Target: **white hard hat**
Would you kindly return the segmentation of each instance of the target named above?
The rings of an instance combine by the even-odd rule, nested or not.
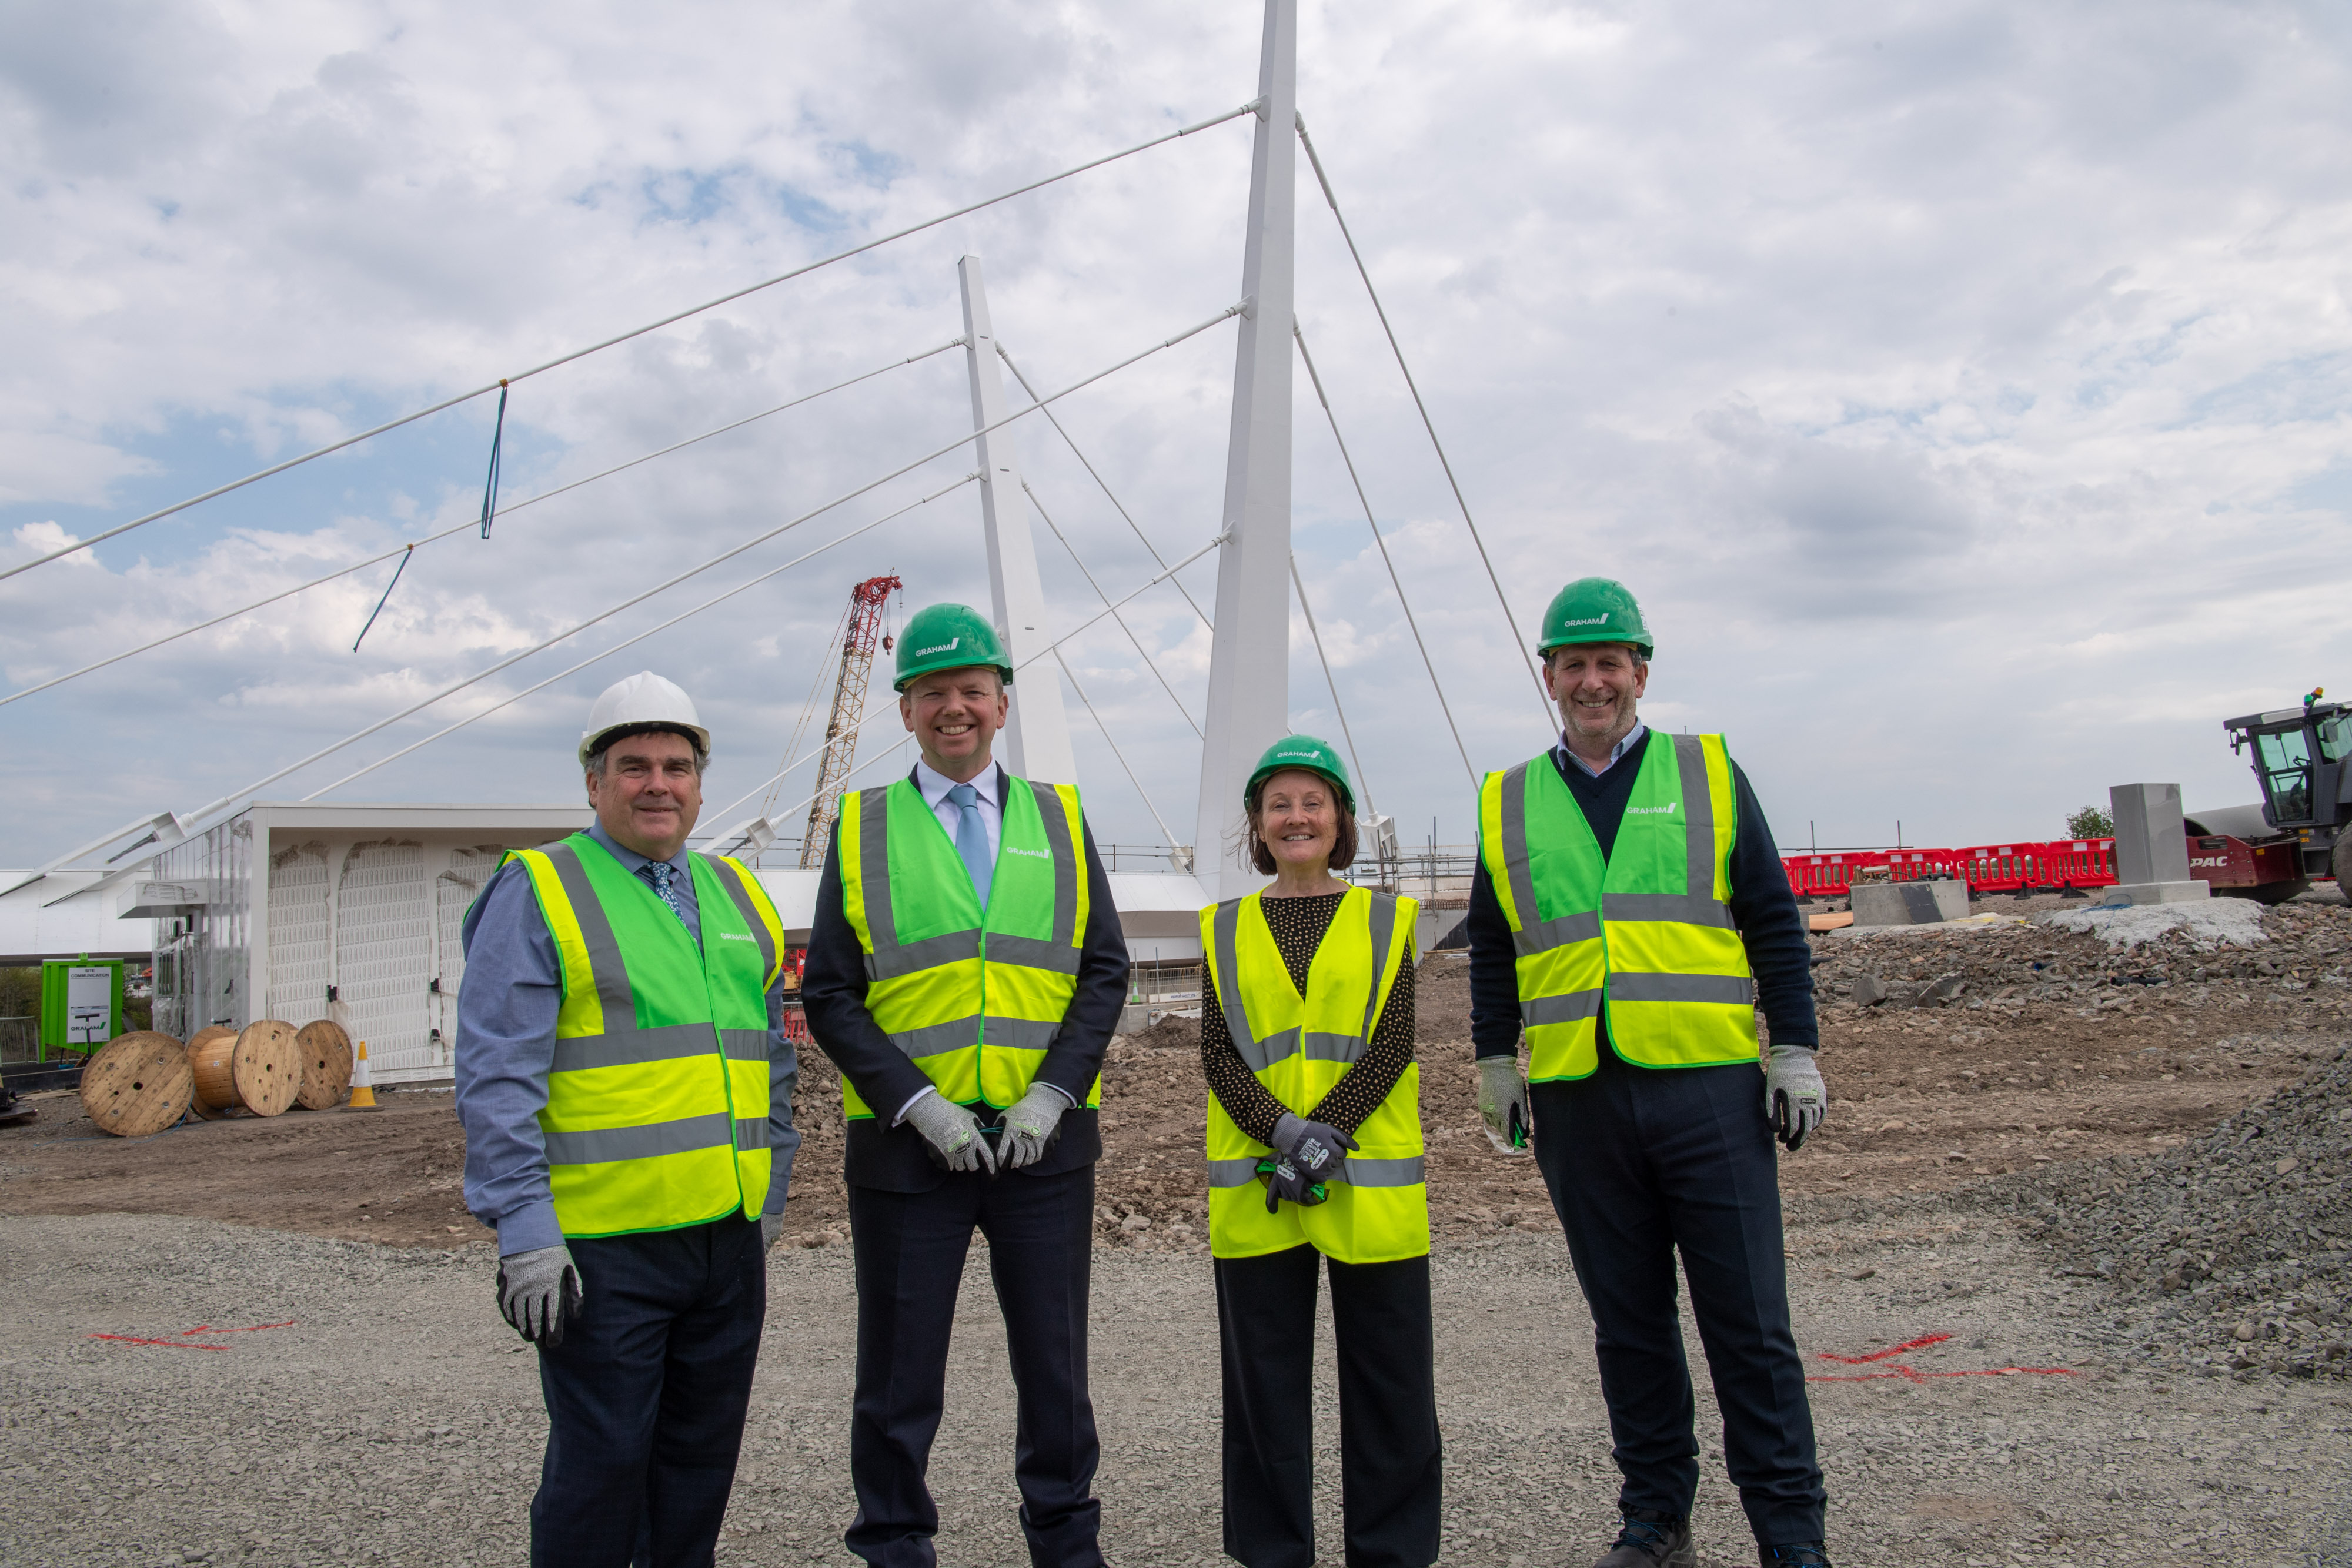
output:
[[[606,736],[616,730],[651,725],[673,727],[692,736],[698,750],[707,755],[710,748],[709,732],[700,725],[693,701],[678,685],[651,672],[642,671],[615,683],[600,695],[592,708],[588,727],[583,733],[578,756],[583,769]]]

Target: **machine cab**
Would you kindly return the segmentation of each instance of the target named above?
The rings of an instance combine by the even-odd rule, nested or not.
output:
[[[2282,831],[2333,826],[2352,814],[2352,770],[2342,766],[2352,750],[2352,705],[2321,702],[2305,708],[2280,709],[2226,721],[2233,753],[2251,744],[2254,750],[2254,768],[2263,787],[2264,817]]]

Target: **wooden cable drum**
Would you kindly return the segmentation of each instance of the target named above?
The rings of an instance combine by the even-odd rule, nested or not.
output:
[[[199,1030],[188,1042],[187,1054],[193,1071],[194,1092],[192,1109],[201,1119],[217,1120],[238,1104],[229,1060],[238,1037],[237,1031],[216,1024]]]
[[[353,1051],[348,1033],[331,1019],[320,1019],[302,1026],[295,1037],[301,1052],[298,1101],[304,1108],[318,1111],[331,1109],[340,1104],[349,1086],[353,1066]]]
[[[178,1123],[188,1110],[194,1089],[187,1054],[175,1036],[142,1030],[120,1035],[94,1056],[83,1070],[79,1092],[85,1111],[101,1130],[119,1136],[140,1137],[160,1133]]]
[[[276,1116],[289,1108],[302,1086],[301,1051],[295,1027],[282,1020],[258,1020],[237,1034],[206,1030],[188,1053],[194,1078],[195,1096],[215,1115],[241,1106],[261,1116]]]
[[[279,1115],[293,1104],[302,1086],[302,1052],[295,1027],[282,1020],[266,1019],[250,1024],[240,1033],[230,1054],[231,1074],[237,1100],[259,1116]]]

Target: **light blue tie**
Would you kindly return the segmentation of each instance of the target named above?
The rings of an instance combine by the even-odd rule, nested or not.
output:
[[[686,923],[686,916],[672,886],[677,869],[667,862],[651,862],[646,868],[651,876],[656,895],[678,918],[683,926]]]
[[[957,850],[964,862],[983,910],[987,904],[992,874],[992,858],[989,852],[988,838],[980,810],[978,791],[969,782],[954,785],[947,793],[947,800],[957,807],[960,813],[955,838]]]

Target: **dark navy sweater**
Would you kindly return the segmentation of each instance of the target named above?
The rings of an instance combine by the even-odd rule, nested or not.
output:
[[[1811,950],[1805,927],[1762,810],[1744,773],[1734,762],[1737,828],[1729,862],[1730,913],[1743,940],[1771,1041],[1817,1048],[1819,1039],[1811,975]],[[1514,1053],[1521,1030],[1512,935],[1482,859],[1475,873],[1466,921],[1471,957],[1472,1032],[1475,1052],[1480,1057]],[[1611,853],[1647,746],[1661,743],[1654,730],[1597,779],[1571,762],[1560,746],[1550,752],[1551,761],[1577,800],[1605,858]],[[1602,1049],[1611,1049],[1604,1018],[1598,1026]]]

